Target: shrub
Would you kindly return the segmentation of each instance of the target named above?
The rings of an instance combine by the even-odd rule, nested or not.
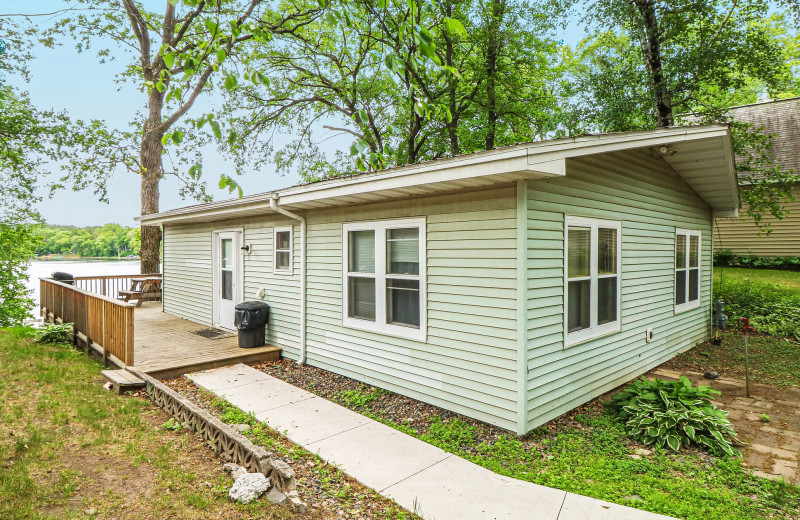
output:
[[[730,250],[719,250],[714,252],[714,265],[724,267],[760,268],[767,269],[773,269],[800,270],[800,257],[794,256],[761,257],[754,255],[741,255]]]
[[[67,343],[71,341],[73,329],[73,323],[65,323],[60,325],[45,323],[43,327],[35,330],[33,336],[35,341],[46,343]]]
[[[704,447],[713,452],[734,456],[742,455],[731,444],[740,441],[727,417],[727,412],[716,408],[710,400],[721,393],[706,386],[694,387],[689,379],[682,376],[678,381],[650,380],[643,378],[631,383],[624,389],[612,397],[609,406],[625,423],[625,429],[629,436],[646,445],[669,448],[677,452],[683,445],[695,445]]]
[[[725,312],[733,325],[739,317],[748,317],[757,331],[773,335],[793,337],[800,340],[800,294],[795,290],[778,286],[770,283],[747,280],[726,280],[722,283],[717,283],[714,288],[715,296],[725,302]]]

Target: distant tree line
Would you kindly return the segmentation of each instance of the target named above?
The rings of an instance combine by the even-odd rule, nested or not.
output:
[[[36,251],[36,255],[61,254],[59,255],[75,254],[82,257],[122,257],[130,255],[139,255],[140,247],[140,229],[121,226],[117,224],[107,224],[103,226],[83,227],[46,225],[41,228],[40,233],[42,240]]]

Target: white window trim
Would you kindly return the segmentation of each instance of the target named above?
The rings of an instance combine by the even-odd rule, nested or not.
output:
[[[603,336],[619,332],[621,328],[621,320],[622,238],[621,221],[613,221],[590,218],[576,217],[565,215],[564,232],[564,273],[563,312],[565,347],[571,346]],[[568,232],[570,226],[577,227],[587,227],[591,229],[590,248],[590,274],[588,278],[592,280],[590,295],[590,328],[568,333],[568,287],[569,281],[568,272]],[[617,229],[617,320],[606,324],[597,325],[598,258],[597,251],[598,231],[600,227]]]
[[[672,299],[674,306],[674,314],[685,312],[700,307],[702,299],[702,286],[701,282],[702,274],[702,233],[698,230],[691,230],[676,228],[675,236],[673,261],[674,265],[673,276],[673,286]],[[686,270],[686,302],[682,304],[675,304],[677,284],[677,272],[679,269],[676,262],[677,250],[677,237],[680,235],[686,235],[685,268],[679,270]],[[689,268],[690,248],[690,236],[698,236],[698,264],[696,268],[698,271],[698,296],[697,300],[689,301],[689,270],[694,268]]]
[[[342,230],[342,295],[342,314],[344,326],[388,335],[402,337],[426,342],[427,334],[426,233],[426,218],[409,219],[390,220],[350,223],[344,223]],[[420,272],[418,276],[420,290],[420,328],[408,327],[386,323],[386,280],[392,276],[386,274],[386,231],[389,229],[419,227],[419,260]],[[348,316],[348,303],[349,235],[350,231],[375,231],[375,260],[376,270],[374,274],[376,293],[375,322]],[[359,276],[374,277],[369,274]]]
[[[293,261],[294,263],[293,252],[294,247],[293,240],[293,228],[289,225],[284,227],[274,227],[273,232],[273,272],[276,274],[280,274],[293,275]],[[289,269],[279,269],[277,266],[277,253],[280,251],[287,251],[285,250],[278,250],[277,245],[277,234],[280,232],[289,232]]]

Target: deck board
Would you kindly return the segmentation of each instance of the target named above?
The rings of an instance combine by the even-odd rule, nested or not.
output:
[[[187,372],[245,362],[276,360],[280,357],[281,348],[272,346],[268,346],[246,349],[239,348],[236,335],[212,340],[192,333],[208,327],[162,312],[160,302],[145,302],[142,307],[135,310],[134,347],[134,367],[159,378],[176,377]]]

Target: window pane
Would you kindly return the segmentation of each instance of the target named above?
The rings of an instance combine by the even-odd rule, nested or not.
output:
[[[420,324],[420,303],[419,280],[405,280],[391,279],[387,281],[387,323],[397,324],[410,326],[418,328]]]
[[[617,274],[617,229],[599,228],[598,231],[598,275]]]
[[[353,231],[349,232],[349,272],[375,273],[375,233],[372,229],[364,231]]]
[[[371,278],[348,277],[348,315],[355,318],[366,319],[371,321],[375,321],[375,280]]]
[[[695,235],[688,237],[690,238],[689,261],[689,267],[698,267],[699,255],[699,237]]]
[[[233,259],[232,254],[232,239],[221,239],[221,264],[222,268],[231,268]]]
[[[232,271],[226,270],[221,270],[221,295],[222,299],[229,300],[233,300],[233,291],[232,287],[233,281],[233,275]]]
[[[419,228],[408,228],[406,229],[391,229],[387,230],[387,274],[415,275],[419,274]]]
[[[275,249],[280,250],[286,250],[290,249],[290,231],[282,231],[276,233],[276,240]]]
[[[612,277],[602,278],[598,280],[598,325],[617,321],[617,276]]]
[[[681,235],[677,235],[676,252],[676,268],[686,268],[686,235]]]
[[[589,228],[573,227],[569,227],[568,232],[568,277],[571,278],[589,276],[590,272],[590,247],[591,231]]]
[[[568,282],[568,324],[567,328],[568,332],[572,332],[590,327],[590,298],[591,280],[583,280],[581,281],[572,281]]]
[[[689,301],[695,301],[699,299],[699,269],[693,269],[689,271]]]
[[[676,297],[675,301],[678,305],[682,304],[686,302],[686,273],[685,269],[680,271],[676,271],[675,283],[676,291]]]
[[[275,268],[279,270],[290,270],[290,253],[287,251],[277,251],[275,257],[276,255],[276,263]]]

